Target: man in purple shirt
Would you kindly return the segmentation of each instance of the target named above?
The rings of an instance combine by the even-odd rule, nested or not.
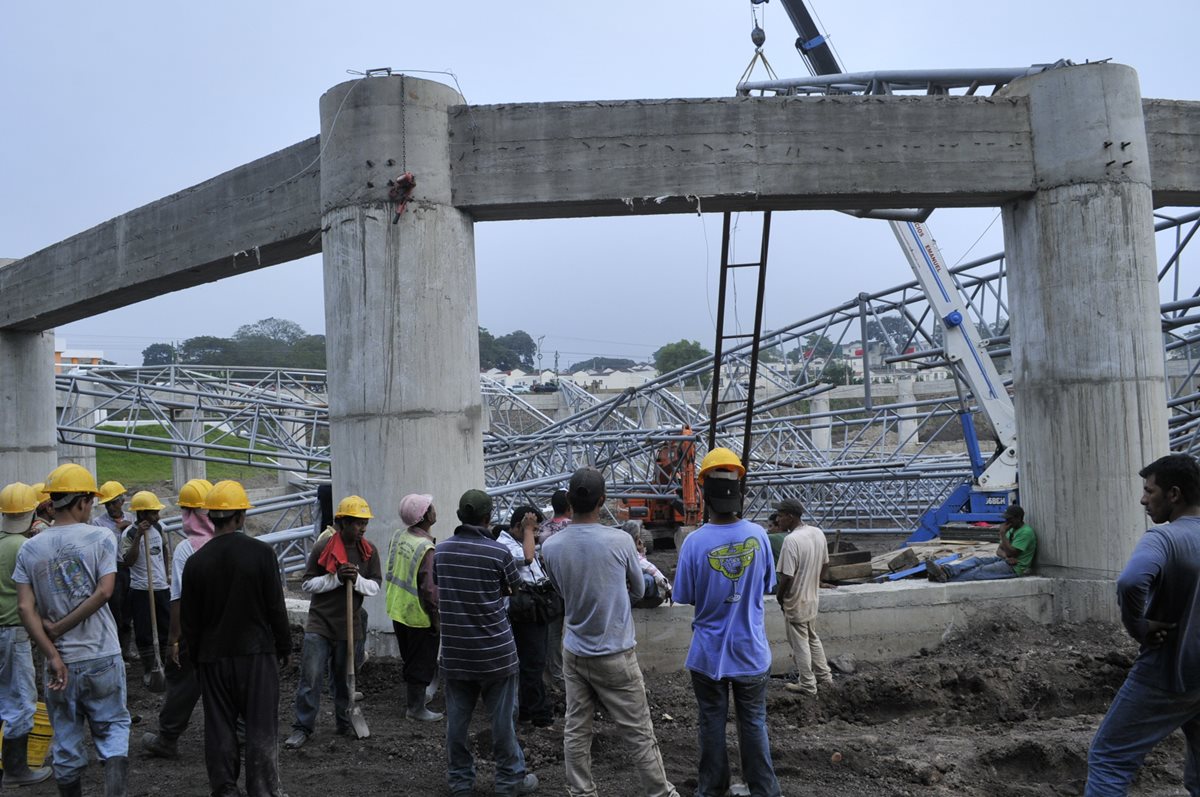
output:
[[[1174,454],[1158,459],[1138,472],[1144,480],[1141,503],[1155,525],[1143,535],[1116,584],[1124,628],[1141,646],[1135,661],[1095,735],[1089,752],[1086,797],[1125,795],[1149,751],[1177,728],[1182,728],[1187,745],[1184,782],[1189,795],[1200,796],[1200,467],[1190,455]]]

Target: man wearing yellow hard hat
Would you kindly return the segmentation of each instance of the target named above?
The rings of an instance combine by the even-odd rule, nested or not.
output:
[[[160,633],[165,635],[169,625],[169,593],[165,555],[165,542],[159,523],[161,510],[165,508],[154,493],[147,491],[138,491],[129,504],[137,519],[121,534],[119,553],[130,574],[129,608],[133,619],[135,639],[143,671],[143,684],[155,691],[163,691],[162,674],[158,678],[159,683],[155,683],[152,676],[156,669],[154,630],[155,626],[151,619],[152,610]],[[167,659],[167,650],[160,650],[158,662]]]
[[[4,786],[13,787],[41,782],[50,777],[51,771],[46,767],[30,770],[27,757],[29,735],[33,729],[37,698],[37,690],[29,636],[22,625],[18,609],[17,586],[13,577],[18,551],[24,543],[38,504],[38,494],[31,486],[21,483],[13,483],[0,490],[0,632],[0,721],[4,723],[2,757]]]
[[[57,512],[56,523],[20,546],[13,575],[18,591],[18,606],[23,624],[46,659],[45,700],[54,733],[51,749],[53,769],[60,796],[77,797],[82,794],[81,778],[90,761],[86,743],[88,726],[98,757],[103,762],[106,795],[126,794],[130,716],[126,706],[125,668],[112,615],[104,609],[115,583],[117,547],[113,533],[89,524],[97,488],[94,476],[80,465],[68,464],[54,470],[45,485]]]
[[[115,622],[123,654],[127,661],[133,661],[138,654],[131,649],[133,622],[133,615],[130,603],[130,569],[124,562],[120,552],[120,537],[135,520],[134,514],[124,511],[126,488],[119,482],[110,480],[100,485],[95,502],[103,507],[92,519],[92,524],[107,529],[113,533],[118,545],[117,575],[113,592],[108,605]]]
[[[292,733],[284,743],[285,748],[294,749],[303,745],[314,731],[327,672],[333,693],[336,733],[343,735],[350,731],[349,705],[352,697],[348,689],[347,667],[353,667],[354,651],[348,651],[349,630],[347,626],[346,590],[352,590],[353,616],[357,619],[363,599],[377,594],[383,581],[379,553],[364,537],[372,515],[369,505],[362,497],[352,495],[342,499],[334,513],[333,527],[336,532],[315,545],[310,553],[302,587],[311,596],[301,656],[300,675],[295,700],[295,719]],[[355,629],[355,636],[361,639],[366,629]]]
[[[54,523],[54,511],[49,494],[44,491],[45,483],[40,482],[31,486],[38,497],[39,502],[35,512],[34,519],[26,536],[31,537]]]
[[[246,510],[253,508],[242,485],[232,480],[215,483],[203,501],[214,526],[214,534],[184,565],[179,606],[183,645],[196,670],[204,707],[205,761],[211,794],[238,794],[239,760],[244,752],[246,795],[281,795],[278,772],[278,739],[279,667],[287,663],[291,650],[290,631],[276,554],[269,545],[237,531],[245,525]],[[238,720],[244,723],[244,751],[238,746]]]

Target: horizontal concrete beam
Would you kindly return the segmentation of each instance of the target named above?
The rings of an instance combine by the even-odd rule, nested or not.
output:
[[[319,139],[313,137],[94,227],[0,269],[0,328],[41,331],[150,298],[248,271],[283,263],[320,252]]]
[[[1143,99],[1143,108],[1151,166],[1151,178],[1155,207],[1200,205],[1200,102],[1191,102],[1155,99]]]

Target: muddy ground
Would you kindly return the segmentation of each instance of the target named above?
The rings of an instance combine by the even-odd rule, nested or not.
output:
[[[767,699],[771,748],[784,794],[838,797],[914,795],[1074,795],[1083,792],[1088,742],[1131,661],[1135,648],[1118,628],[1098,626],[1029,627],[1019,619],[1002,617],[980,623],[929,651],[883,665],[859,664],[853,674],[839,675],[832,691],[812,700],[791,695],[780,678],[773,681]],[[368,661],[360,684],[373,737],[361,742],[333,735],[329,704],[325,704],[317,733],[301,751],[281,751],[282,780],[288,794],[299,797],[344,793],[355,795],[444,795],[444,724],[428,725],[403,719],[398,667],[392,661]],[[146,693],[131,667],[130,706],[140,720],[134,727],[129,795],[204,795],[201,711],[182,740],[182,756],[177,762],[146,758],[137,751],[141,734],[156,727],[157,696]],[[686,673],[648,677],[648,694],[668,774],[683,796],[694,792],[696,761],[695,705]],[[637,790],[617,728],[602,719],[594,745],[595,771],[602,795],[636,795]],[[541,780],[540,794],[564,794],[561,736],[553,730],[521,730],[529,764]],[[1182,743],[1177,733],[1152,754],[1133,795],[1181,795]],[[477,794],[489,794],[492,778],[486,724],[478,714],[473,735],[478,764]],[[281,738],[288,730],[296,672],[294,664],[286,673],[281,701]],[[101,794],[98,766],[90,768],[85,794]],[[31,795],[55,793],[51,783],[26,790]]]

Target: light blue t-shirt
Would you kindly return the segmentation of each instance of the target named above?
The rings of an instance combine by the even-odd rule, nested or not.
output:
[[[22,545],[18,552],[12,580],[32,586],[39,615],[52,621],[60,620],[93,594],[100,579],[116,572],[116,539],[109,529],[87,524],[48,527]],[[121,654],[113,616],[107,606],[102,607],[54,642],[65,664]]]
[[[764,626],[764,594],[775,588],[775,568],[769,540],[763,528],[748,521],[740,520],[728,525],[706,524],[687,536],[679,553],[673,597],[676,602],[694,605],[693,636],[686,663],[687,668],[715,680],[733,677],[760,675],[770,670],[771,654]]]

